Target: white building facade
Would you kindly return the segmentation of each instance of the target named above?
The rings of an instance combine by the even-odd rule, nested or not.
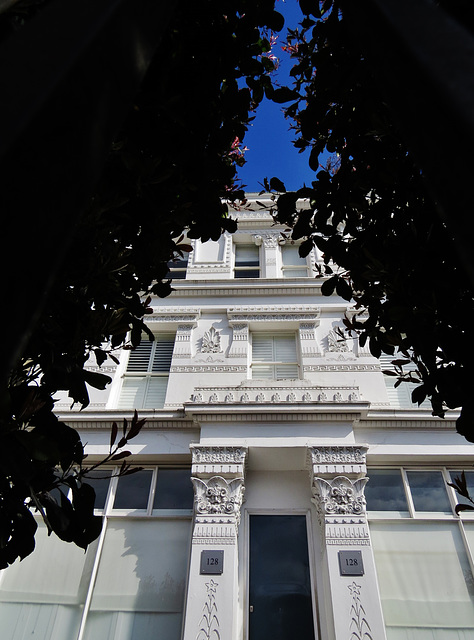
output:
[[[0,626],[3,640],[34,637],[41,640],[381,640],[474,640],[474,518],[453,512],[459,498],[448,484],[464,469],[469,484],[474,487],[474,449],[455,431],[453,418],[432,419],[429,407],[413,407],[408,401],[409,389],[381,373],[384,366],[354,339],[341,337],[342,318],[352,310],[343,298],[321,296],[321,279],[314,278],[318,255],[299,258],[297,248],[254,198],[247,210],[237,212],[240,230],[213,243],[195,244],[187,265],[183,261],[172,265],[174,293],[167,299],[154,299],[148,322],[156,341],[144,340],[136,351],[123,351],[118,367],[110,361],[100,369],[114,377],[109,392],[91,392],[91,404],[84,412],[70,411],[66,400],[57,402],[62,419],[78,429],[92,461],[108,453],[111,426],[137,412],[148,421],[130,447],[133,463],[144,468],[131,476],[94,481],[104,525],[102,535],[85,553],[40,531],[37,551],[23,562],[4,571],[0,579]]]

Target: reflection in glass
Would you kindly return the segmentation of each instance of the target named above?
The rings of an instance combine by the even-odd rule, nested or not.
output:
[[[94,471],[90,471],[84,479],[84,483],[91,485],[96,493],[95,508],[100,510],[104,509],[109,487],[111,474],[111,470],[96,470]]]
[[[190,520],[173,521],[142,518],[137,520],[122,519],[109,522],[106,534],[85,633],[85,640],[138,640],[143,639],[180,640],[190,531]]]
[[[147,509],[150,490],[150,486],[152,475],[152,470],[143,470],[136,473],[119,478],[114,504],[114,509]]]
[[[472,498],[474,498],[474,471],[466,471],[464,472],[468,490]],[[455,478],[461,478],[462,470],[451,470],[450,472],[451,482],[453,482]],[[468,504],[474,506],[468,500],[456,492],[456,499],[458,503],[463,504]],[[463,513],[469,513],[468,511]]]
[[[371,469],[369,472],[369,481],[365,488],[365,495],[367,503],[367,510],[380,511],[408,511],[408,507],[400,469],[385,470],[379,469]]]
[[[415,510],[422,512],[452,512],[447,494],[445,485],[441,471],[407,471],[407,475],[414,504]]]
[[[314,632],[306,524],[306,518],[302,516],[271,516],[257,515],[250,518],[250,582],[249,603],[252,608],[249,614],[249,640],[314,640]]]
[[[76,637],[79,627],[92,569],[92,564],[97,547],[97,540],[88,547],[87,553],[73,544],[67,544],[54,535],[49,537],[45,525],[39,521],[35,551],[21,562],[16,562],[6,570],[0,572],[0,619],[1,637],[6,640],[32,638],[36,640],[62,640]]]
[[[159,469],[153,507],[155,509],[191,509],[193,505],[193,491],[189,469]]]

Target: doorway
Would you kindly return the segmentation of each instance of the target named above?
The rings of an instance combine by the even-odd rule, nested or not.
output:
[[[250,515],[250,535],[249,610],[249,640],[315,640],[310,570],[309,565],[307,527],[305,515]]]

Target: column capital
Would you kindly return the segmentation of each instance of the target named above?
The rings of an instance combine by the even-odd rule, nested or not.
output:
[[[318,446],[308,447],[307,454],[307,460],[311,477],[320,477],[333,478],[339,475],[354,477],[361,477],[365,476],[367,471],[366,462],[366,455],[368,447],[364,445],[349,445],[329,446]]]

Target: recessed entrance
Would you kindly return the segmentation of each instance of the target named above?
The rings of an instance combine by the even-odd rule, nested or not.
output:
[[[308,551],[306,519],[305,515],[250,515],[250,574],[249,597],[249,640],[315,640]]]

